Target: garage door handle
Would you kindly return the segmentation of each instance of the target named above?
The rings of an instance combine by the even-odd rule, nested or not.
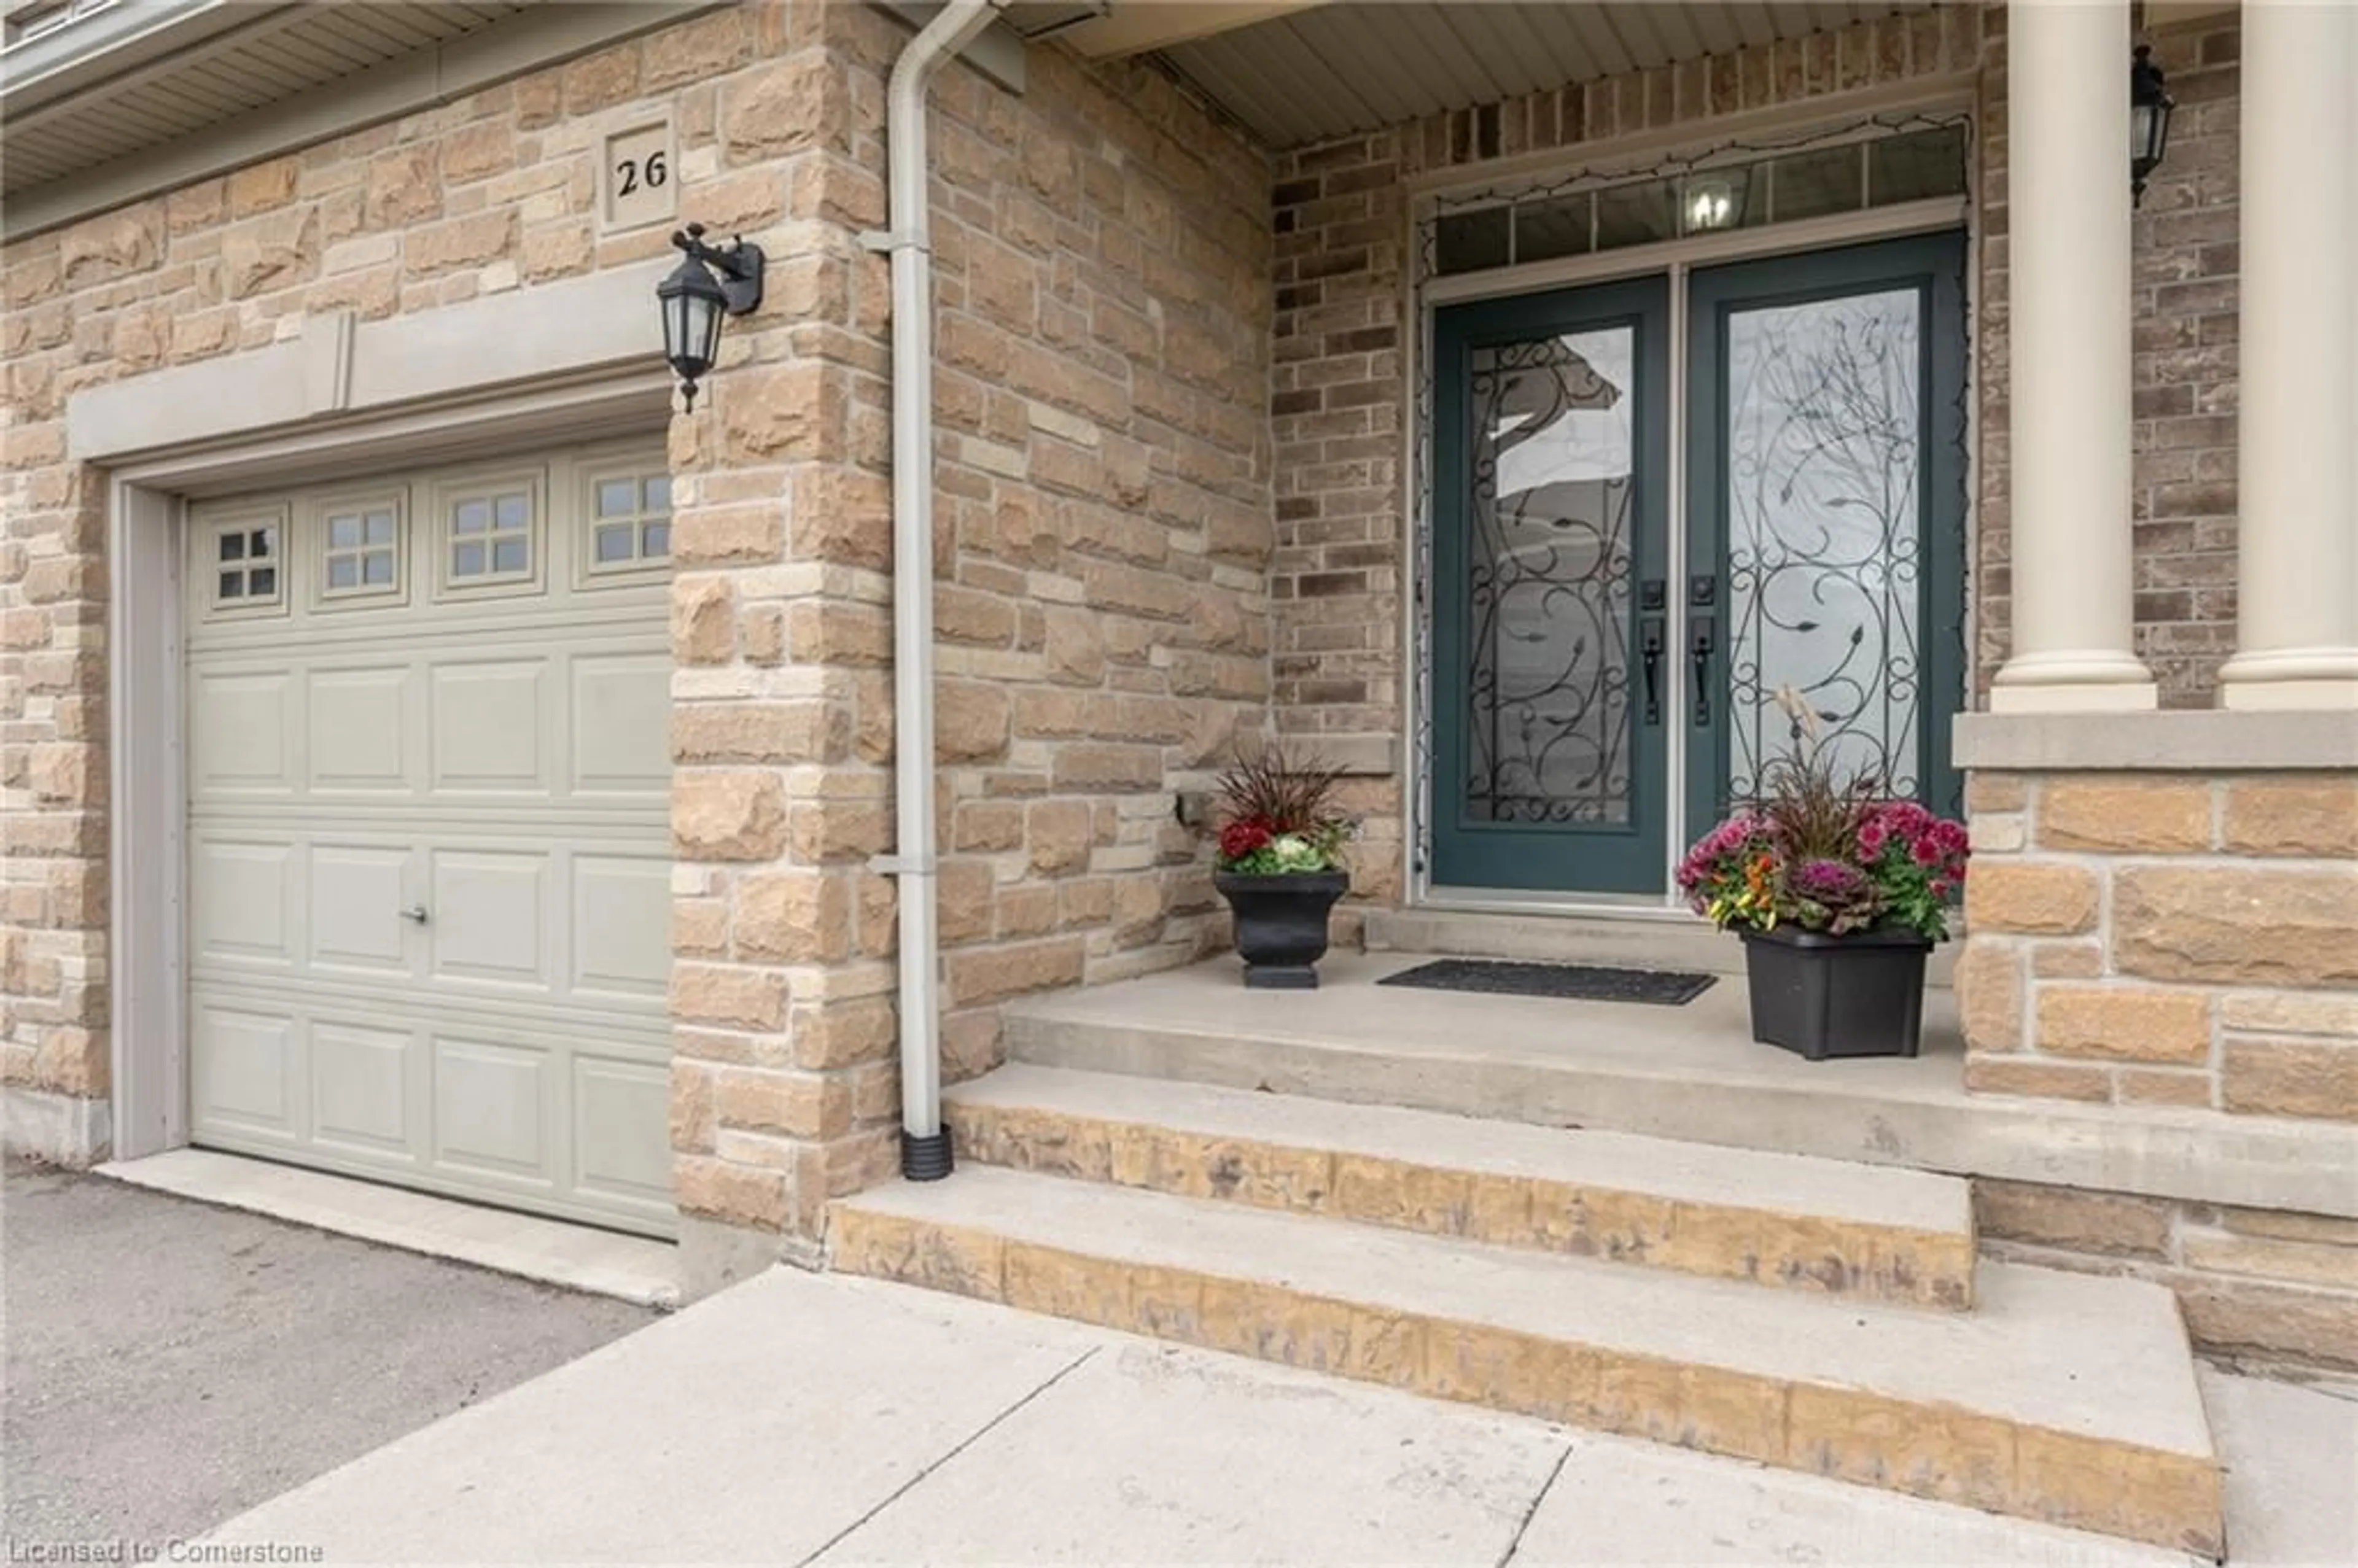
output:
[[[424,904],[414,904],[399,912],[402,918],[422,925],[427,922],[428,913]]]

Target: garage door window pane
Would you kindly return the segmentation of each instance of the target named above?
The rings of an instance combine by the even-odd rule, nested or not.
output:
[[[383,598],[397,590],[399,580],[397,512],[391,506],[374,507],[363,506],[346,513],[331,514],[326,520],[325,568],[321,589],[322,598],[331,600],[362,597]]]
[[[257,526],[249,520],[222,525],[216,530],[211,550],[217,568],[212,579],[214,605],[226,609],[266,608],[279,603],[277,571],[277,529],[271,525]]]
[[[452,508],[449,578],[453,580],[511,580],[529,576],[532,568],[532,496],[527,492],[513,492],[459,500]]]
[[[592,574],[635,573],[668,559],[671,482],[668,472],[642,473],[597,479],[592,485],[593,519],[590,557]]]

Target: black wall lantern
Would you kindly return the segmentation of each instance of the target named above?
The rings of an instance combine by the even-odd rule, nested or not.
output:
[[[2163,70],[2152,62],[2152,47],[2141,44],[2135,48],[2131,74],[2131,160],[2133,205],[2140,205],[2149,175],[2160,165],[2166,151],[2174,101],[2166,93]]]
[[[672,235],[672,243],[685,254],[679,265],[656,287],[667,361],[680,379],[687,408],[692,410],[699,381],[715,364],[724,316],[741,316],[758,308],[762,301],[764,255],[760,247],[734,238],[726,249],[704,244],[702,224],[690,223]]]

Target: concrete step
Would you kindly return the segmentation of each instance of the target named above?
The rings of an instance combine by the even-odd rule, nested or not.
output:
[[[1368,910],[1362,917],[1364,950],[1700,972],[1735,977],[1745,973],[1744,949],[1740,938],[1686,914],[1616,916],[1541,913],[1474,912],[1408,908]],[[1928,960],[1927,985],[1948,989],[1961,942],[1938,945]]]
[[[1975,1249],[1968,1185],[1957,1178],[1603,1131],[1583,1131],[1014,1064],[949,1092],[946,1108],[961,1158],[998,1166],[1537,1249],[1921,1306],[1960,1309],[1971,1305]]]
[[[976,1166],[937,1184],[887,1185],[833,1205],[829,1249],[838,1270],[1618,1433],[1632,1435],[2218,1557],[2222,1541],[2221,1484],[2184,1333],[2169,1292],[2145,1282],[1985,1262],[1972,1314],[1851,1303],[1111,1185]]]

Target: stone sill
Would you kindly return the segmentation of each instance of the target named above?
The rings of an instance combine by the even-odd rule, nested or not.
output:
[[[2358,712],[2234,711],[2222,709],[2082,714],[1961,714],[1952,730],[1954,764],[1964,770],[2032,773],[2084,771],[2202,773],[2299,771],[2358,772]]]

